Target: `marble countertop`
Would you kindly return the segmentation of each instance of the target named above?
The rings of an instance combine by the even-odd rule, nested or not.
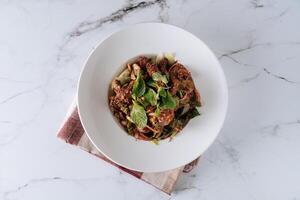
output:
[[[152,0],[143,2],[129,0],[101,1],[97,0],[83,1],[78,0],[18,1],[0,1],[0,187],[0,199],[6,200],[61,199],[153,199],[187,199],[300,200],[300,25],[300,0],[227,0],[223,1],[211,0]],[[59,141],[56,137],[56,133],[75,94],[77,81],[83,62],[95,45],[111,32],[131,24],[158,21],[172,24],[182,27],[196,35],[208,44],[218,57],[225,71],[229,87],[229,109],[225,124],[218,138],[205,154],[196,169],[180,178],[171,197],[164,194],[149,185],[123,173],[85,152]]]

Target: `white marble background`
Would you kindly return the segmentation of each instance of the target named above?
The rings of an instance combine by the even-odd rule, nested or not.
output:
[[[151,0],[146,2],[118,0],[113,1],[85,0],[0,0],[0,7],[0,199],[7,200],[64,199],[177,199],[188,199],[299,200],[300,195],[300,0]],[[119,171],[85,152],[65,144],[55,137],[61,122],[76,91],[76,84],[82,64],[93,47],[107,34],[127,25],[147,21],[160,21],[177,25],[186,29],[204,40],[219,57],[228,80],[230,101],[228,115],[223,128],[217,140],[204,155],[198,167],[189,174],[181,177],[172,196],[168,197],[147,184]]]

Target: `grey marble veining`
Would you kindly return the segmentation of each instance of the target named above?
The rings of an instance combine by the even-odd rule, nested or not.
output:
[[[102,1],[78,1],[64,0],[38,1],[29,0],[25,1],[0,1],[0,177],[0,199],[6,200],[29,199],[154,199],[206,199],[293,200],[300,199],[300,142],[300,30],[299,26],[300,12],[300,2],[296,0],[243,0],[239,1],[229,0],[222,1],[210,0],[152,0],[146,1],[130,0]],[[223,129],[215,142],[203,156],[197,168],[190,173],[180,177],[173,194],[169,197],[146,184],[77,149],[60,142],[55,135],[76,92],[76,85],[83,62],[95,45],[112,32],[132,24],[149,21],[164,22],[182,27],[196,35],[208,44],[219,58],[226,75],[229,87],[229,110]]]

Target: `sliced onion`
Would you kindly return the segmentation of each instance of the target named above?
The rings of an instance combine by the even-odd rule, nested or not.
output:
[[[170,65],[173,65],[175,62],[175,58],[173,54],[171,53],[165,53],[164,56],[168,61]]]

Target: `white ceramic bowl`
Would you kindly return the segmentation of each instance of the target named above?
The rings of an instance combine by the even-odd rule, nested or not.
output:
[[[199,39],[190,33],[180,28],[170,25],[159,23],[144,23],[131,26],[124,29],[113,34],[99,44],[91,54],[87,60],[82,71],[78,87],[78,106],[81,121],[88,136],[96,147],[108,158],[114,162],[129,169],[146,172],[155,172],[168,170],[185,165],[199,156],[210,146],[218,134],[222,126],[227,111],[228,93],[227,86],[223,71],[217,59],[209,48]],[[159,145],[155,145],[150,142],[137,140],[130,136],[123,130],[122,130],[113,117],[108,106],[108,90],[110,82],[120,70],[121,66],[129,59],[144,54],[157,54],[163,52],[172,52],[179,61],[186,66],[191,73],[197,88],[200,92],[202,99],[203,106],[200,108],[201,116],[192,119],[184,129],[170,142],[168,140],[161,141]]]

